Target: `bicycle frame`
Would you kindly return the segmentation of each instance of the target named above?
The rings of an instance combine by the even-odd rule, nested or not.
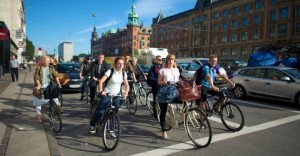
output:
[[[220,90],[218,94],[219,95],[212,95],[208,97],[208,98],[217,96],[218,98],[218,99],[214,104],[213,102],[213,106],[211,109],[210,104],[210,103],[207,99],[205,103],[206,110],[206,114],[207,116],[211,116],[214,110],[218,109],[216,108],[221,108],[225,103],[229,101],[229,99],[225,93],[225,90],[228,88],[220,88]]]

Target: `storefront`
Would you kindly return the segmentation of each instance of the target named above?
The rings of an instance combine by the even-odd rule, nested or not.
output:
[[[9,63],[10,59],[11,43],[10,32],[6,25],[3,21],[0,21],[0,79],[3,75],[4,77],[4,73],[8,73],[9,71]]]

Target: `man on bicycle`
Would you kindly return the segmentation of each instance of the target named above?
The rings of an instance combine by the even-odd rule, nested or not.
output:
[[[99,104],[91,120],[89,130],[92,134],[96,132],[95,126],[97,122],[101,117],[105,110],[108,104],[110,104],[111,97],[106,95],[107,94],[115,96],[112,104],[115,106],[114,111],[117,112],[119,107],[120,107],[120,96],[116,96],[114,95],[120,95],[121,89],[121,84],[124,83],[125,88],[125,92],[123,96],[125,100],[128,94],[129,88],[129,87],[127,79],[127,74],[123,71],[124,63],[124,58],[122,57],[117,57],[114,61],[113,75],[112,73],[111,77],[110,75],[112,71],[112,69],[111,69],[106,72],[105,73],[101,79],[100,78],[98,89],[99,87],[99,94],[101,97]],[[109,79],[107,83],[106,80],[110,77],[110,79]],[[105,88],[103,86],[106,84]]]
[[[219,92],[219,88],[215,86],[213,82],[217,73],[219,76],[233,87],[235,87],[235,83],[229,80],[226,74],[219,71],[219,67],[217,65],[218,58],[217,55],[211,55],[209,59],[209,63],[203,65],[201,74],[199,77],[201,78],[195,83],[203,85],[202,86],[201,89],[201,99],[196,101],[199,106],[199,110],[202,111],[205,109],[205,103],[207,99],[207,95],[208,93],[212,94],[216,94],[216,92]],[[199,104],[200,101],[200,106]]]
[[[133,57],[132,61],[130,62],[133,64],[131,64],[134,71],[135,76],[137,80],[147,80],[147,78],[145,74],[138,63],[137,64],[138,60],[136,57]]]
[[[129,54],[126,54],[124,57],[124,70],[127,74],[128,77],[126,78],[129,80],[133,80],[133,82],[129,82],[130,92],[133,88],[134,81],[135,82],[137,82],[137,80],[134,73],[134,70],[129,60],[131,59],[129,58],[131,58]]]
[[[104,54],[99,54],[97,58],[99,59],[95,61],[92,64],[91,74],[90,91],[91,104],[93,104],[95,99],[96,91],[100,78],[101,79],[105,72],[109,70],[109,67],[106,61],[104,61]]]
[[[88,80],[88,76],[92,75],[91,74],[91,63],[92,57],[90,56],[86,56],[80,68],[80,73],[79,75],[81,80],[82,78],[81,91],[81,96],[80,100],[83,100],[84,96],[84,94],[86,86]]]

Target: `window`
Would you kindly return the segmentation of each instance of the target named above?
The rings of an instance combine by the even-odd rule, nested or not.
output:
[[[260,23],[260,15],[258,14],[256,15],[254,15],[254,23],[255,25],[259,25]]]
[[[270,28],[269,32],[270,30],[269,35],[270,38],[274,38],[275,36],[275,27],[270,27]]]
[[[260,32],[259,29],[255,29],[254,31],[253,29],[253,39],[255,40],[259,39]]]
[[[296,15],[298,17],[300,17],[300,5],[297,6]]]
[[[296,26],[296,35],[300,35],[300,23],[297,23]]]
[[[242,10],[245,14],[246,13],[249,11],[249,5],[248,4],[244,4],[242,8]]]
[[[276,19],[276,11],[271,11],[270,14],[270,21],[275,21]]]
[[[249,24],[249,22],[248,17],[244,17],[243,19],[242,17],[242,25],[243,27],[247,27]]]
[[[222,24],[222,28],[223,30],[227,30],[227,22],[223,22]]]
[[[231,55],[233,56],[237,55],[237,53],[236,48],[231,48]]]
[[[278,35],[281,35],[286,36],[287,34],[287,24],[282,24],[278,26]]]
[[[160,27],[160,31],[162,34],[163,30],[163,27]]]
[[[194,18],[192,18],[192,22],[193,24],[196,23],[196,19]]]
[[[204,22],[207,22],[208,21],[208,17],[205,13],[204,18]]]
[[[216,35],[215,34],[213,42],[216,43],[218,43],[218,36]]]
[[[185,19],[183,23],[185,28],[189,27],[188,26],[188,21],[186,20]]]
[[[256,0],[255,3],[255,9],[261,9],[261,0]]]
[[[200,23],[202,22],[202,16],[198,16],[197,20],[199,24]]]
[[[222,43],[227,43],[227,35],[222,35]]]
[[[276,0],[271,0],[271,5],[275,5],[276,4]]]
[[[231,33],[231,42],[236,42],[237,40],[237,34],[235,33]]]
[[[232,20],[232,29],[236,29],[237,27],[237,20]]]
[[[214,18],[216,21],[219,17],[219,12],[215,12],[214,14]]]
[[[283,7],[285,8],[280,8],[279,13],[280,20],[281,19],[288,18],[288,7]]]
[[[226,56],[226,49],[224,48],[221,49],[221,54],[222,56]]]
[[[241,55],[247,55],[247,47],[242,47],[241,50]]]
[[[228,17],[228,10],[226,9],[224,10],[223,11],[223,17],[226,18]]]
[[[214,26],[214,31],[218,31],[218,23],[215,23]]]
[[[248,32],[247,31],[243,31],[242,33],[241,31],[241,40],[244,41],[248,40]]]
[[[178,22],[176,25],[176,28],[179,28],[180,26],[180,24]]]
[[[238,8],[237,7],[233,7],[232,12],[233,15],[237,15],[238,13]]]

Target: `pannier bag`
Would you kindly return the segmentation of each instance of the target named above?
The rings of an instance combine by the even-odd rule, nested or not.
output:
[[[191,101],[196,99],[200,99],[201,97],[201,85],[196,85],[195,81],[191,80],[182,80],[178,82],[177,81],[177,86],[179,94],[178,100],[179,99],[181,101]]]

